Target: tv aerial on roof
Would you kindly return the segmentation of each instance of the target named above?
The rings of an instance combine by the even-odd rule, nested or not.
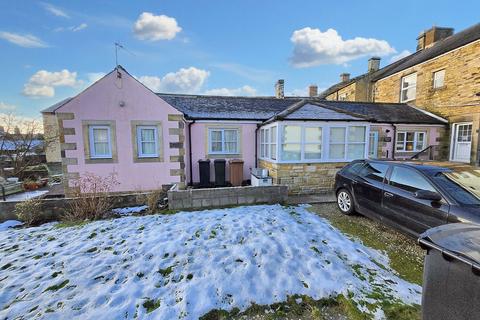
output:
[[[115,58],[116,68],[119,64],[118,63],[118,50],[121,49],[134,56],[135,56],[135,54],[126,48],[125,47],[125,46],[118,42],[114,42],[115,50]]]

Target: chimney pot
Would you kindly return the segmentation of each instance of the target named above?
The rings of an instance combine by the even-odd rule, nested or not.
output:
[[[314,97],[318,96],[318,86],[316,85],[310,85],[309,88],[309,97]]]
[[[340,74],[340,81],[342,82],[346,82],[350,80],[350,74],[348,73],[344,73]]]
[[[368,61],[368,72],[373,72],[378,71],[380,67],[380,63],[381,59],[380,57],[371,57]]]
[[[276,82],[275,87],[275,97],[278,99],[283,99],[284,97],[284,80],[282,79],[280,79]]]

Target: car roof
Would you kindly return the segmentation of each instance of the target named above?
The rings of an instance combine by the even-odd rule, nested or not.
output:
[[[447,167],[437,166],[433,165],[425,164],[421,162],[410,161],[392,160],[387,159],[377,160],[368,159],[365,161],[369,162],[384,163],[399,165],[413,168],[418,170],[426,174],[435,174],[439,172],[448,172],[452,171],[452,169]]]

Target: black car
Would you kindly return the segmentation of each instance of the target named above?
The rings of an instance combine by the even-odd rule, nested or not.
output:
[[[369,160],[357,160],[349,164],[339,171],[336,176],[335,187],[338,207],[343,213],[348,215],[357,212],[395,227],[416,237],[428,229],[442,224],[460,222],[470,222],[480,224],[480,197],[474,186],[480,186],[480,174],[474,170],[470,173],[457,174],[450,168],[393,161]],[[463,183],[462,177],[466,177],[467,183]]]

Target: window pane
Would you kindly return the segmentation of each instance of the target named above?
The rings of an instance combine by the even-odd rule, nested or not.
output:
[[[306,144],[304,147],[304,155],[305,159],[321,159],[321,145],[319,144]]]
[[[406,140],[409,141],[413,142],[414,140],[414,136],[415,136],[414,132],[407,132],[406,136]]]
[[[95,155],[99,156],[102,155],[110,155],[108,142],[95,142],[94,145],[94,149]]]
[[[237,151],[237,143],[235,142],[226,142],[225,145],[225,152],[228,153],[236,153]]]
[[[322,128],[308,127],[306,127],[305,130],[305,142],[309,143],[310,142],[317,143],[321,143],[322,139]]]
[[[405,151],[413,151],[414,149],[414,143],[412,142],[407,142],[405,146]]]
[[[222,150],[222,143],[220,142],[212,142],[212,144],[211,151],[214,152],[221,152]]]
[[[365,140],[366,128],[362,126],[356,126],[352,127],[349,127],[348,134],[348,142],[365,142]]]
[[[347,146],[347,159],[352,160],[358,159],[362,159],[366,156],[364,156],[365,150],[365,144],[351,144]]]
[[[104,128],[95,128],[93,129],[93,133],[94,141],[97,142],[108,142],[108,129]]]
[[[413,193],[419,190],[426,190],[436,192],[432,185],[423,177],[418,173],[410,169],[405,168],[401,167],[394,167],[390,181],[391,185],[399,188]]]
[[[300,126],[296,126],[286,125],[288,126],[284,126],[284,133],[283,142],[287,144],[289,143],[296,142],[300,142],[301,140],[301,128]]]
[[[143,128],[140,130],[141,134],[141,141],[151,141],[149,142],[155,141],[155,129],[151,128],[145,129],[147,128]]]
[[[425,141],[425,133],[421,132],[420,132],[418,133],[417,134],[417,139],[416,150],[419,151],[423,150]]]
[[[289,143],[291,144],[282,144],[282,152],[281,157],[282,155],[282,160],[289,161],[296,160],[300,160],[301,156],[301,145],[299,144],[295,144]]]
[[[238,131],[236,130],[226,130],[224,131],[225,135],[225,141],[228,142],[236,142],[237,140],[237,135]]]
[[[344,143],[345,141],[345,132],[346,128],[331,128],[330,131],[330,142],[333,143]]]
[[[369,179],[375,180],[381,182],[383,182],[389,167],[387,164],[371,163],[366,163],[360,174],[363,177]]]
[[[141,149],[141,154],[146,155],[152,155],[156,154],[156,147],[155,142],[142,142],[141,145],[142,151]]]
[[[344,159],[345,157],[345,145],[343,144],[338,144],[332,145],[331,143],[330,147],[330,151],[329,158],[332,159]]]
[[[212,142],[214,141],[218,141],[217,142],[222,140],[222,131],[214,130],[212,130],[211,133],[211,138]]]
[[[277,145],[272,143],[270,146],[270,154],[272,159],[276,160],[277,156],[276,158],[276,147]]]
[[[433,86],[434,88],[438,88],[443,87],[444,83],[444,80],[445,70],[441,70],[434,73],[434,81]]]
[[[272,127],[274,128],[271,128],[270,138],[270,142],[272,143],[276,143],[277,132],[276,127]]]

